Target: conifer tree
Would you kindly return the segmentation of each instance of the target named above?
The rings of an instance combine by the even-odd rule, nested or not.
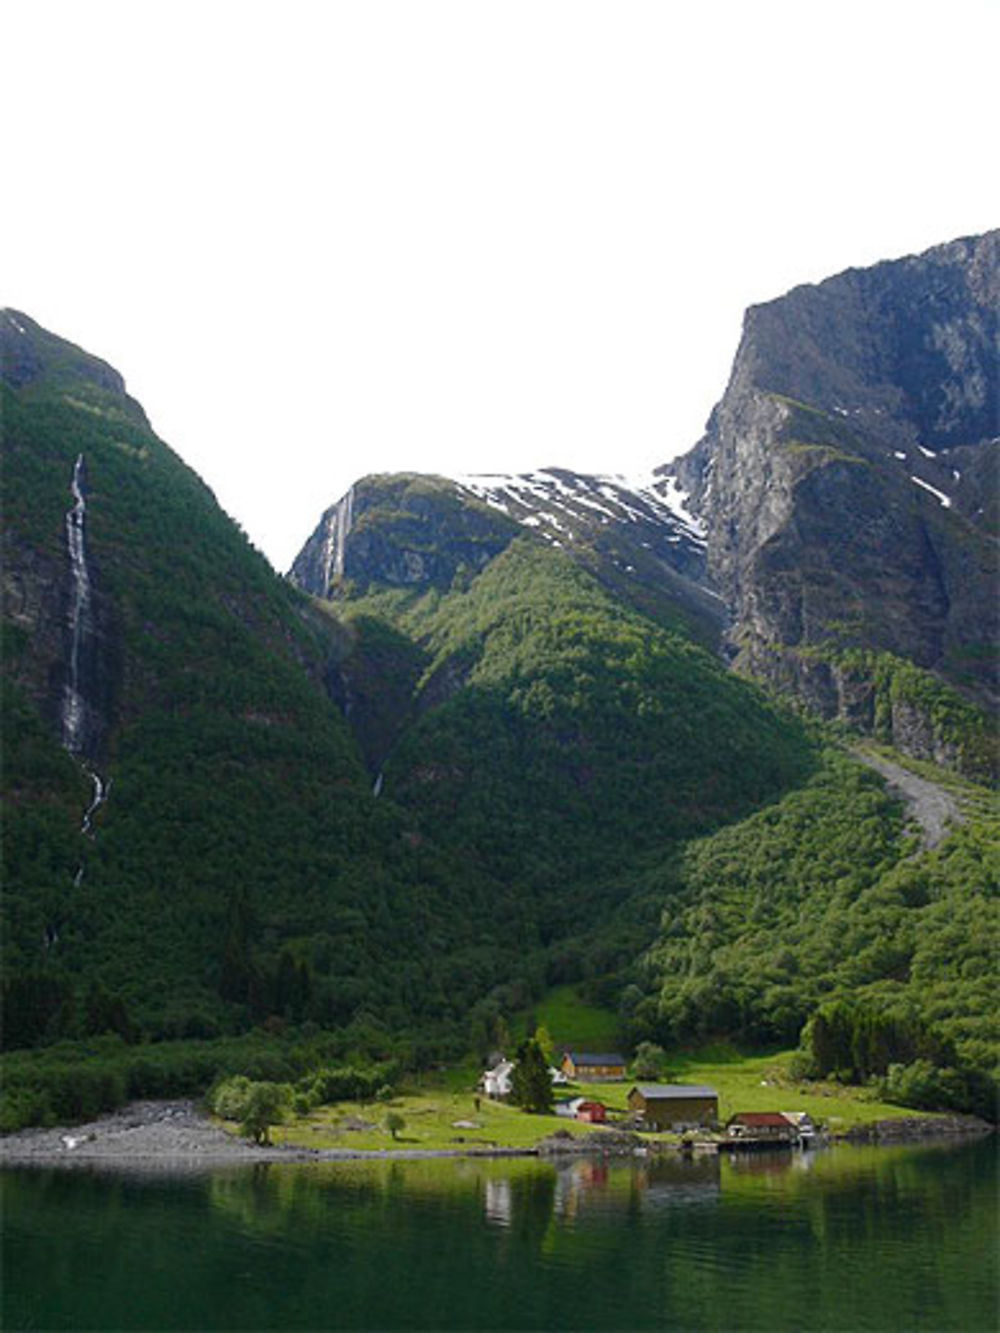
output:
[[[515,1067],[511,1077],[511,1100],[529,1112],[550,1113],[553,1105],[553,1091],[547,1063],[539,1042],[534,1038],[527,1038],[517,1050]]]

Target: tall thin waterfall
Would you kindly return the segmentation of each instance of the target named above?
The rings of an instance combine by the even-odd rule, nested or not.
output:
[[[71,568],[71,595],[68,621],[70,644],[67,679],[64,686],[61,709],[62,742],[65,749],[79,760],[93,787],[93,797],[82,818],[81,833],[93,837],[93,817],[107,798],[110,787],[87,761],[85,754],[88,739],[92,738],[90,708],[82,688],[82,653],[86,640],[95,633],[91,576],[87,561],[85,527],[86,523],[85,474],[84,458],[81,453],[76,459],[71,480],[72,506],[66,513],[67,546]],[[74,876],[74,886],[79,888],[84,872],[82,864]]]
[[[325,594],[329,595],[335,581],[343,578],[344,568],[345,544],[352,525],[354,488],[352,485],[335,507],[326,533],[323,556],[323,573]]]
[[[92,590],[86,555],[85,529],[86,503],[84,492],[84,458],[79,454],[74,467],[71,486],[74,503],[66,515],[67,546],[71,564],[72,589],[69,616],[70,648],[68,677],[64,687],[61,714],[63,746],[72,754],[77,755],[82,751],[86,737],[87,705],[81,692],[80,667],[81,646],[86,635],[93,632]]]

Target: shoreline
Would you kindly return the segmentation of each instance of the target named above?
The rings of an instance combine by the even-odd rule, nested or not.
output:
[[[686,1146],[643,1141],[637,1135],[626,1138],[600,1132],[580,1138],[561,1140],[543,1139],[532,1147],[468,1146],[442,1149],[388,1148],[383,1149],[313,1148],[290,1145],[257,1145],[235,1136],[213,1123],[192,1100],[139,1101],[80,1126],[24,1129],[0,1138],[0,1167],[99,1166],[192,1169],[274,1163],[540,1157],[546,1159],[573,1155],[598,1154],[627,1156],[683,1153]],[[823,1142],[834,1147],[837,1143],[889,1145],[932,1142],[991,1134],[996,1128],[974,1117],[953,1115],[937,1117],[902,1117],[857,1127]],[[707,1140],[692,1146],[698,1154],[718,1151],[717,1141]]]

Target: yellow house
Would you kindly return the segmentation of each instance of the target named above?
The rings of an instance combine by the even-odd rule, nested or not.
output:
[[[624,1078],[626,1063],[624,1057],[616,1053],[589,1053],[565,1051],[561,1067],[563,1072],[569,1079],[598,1080],[615,1080]]]

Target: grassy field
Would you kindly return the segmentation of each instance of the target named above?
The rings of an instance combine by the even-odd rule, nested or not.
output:
[[[613,1012],[588,1003],[578,996],[574,987],[567,985],[550,989],[534,1010],[536,1023],[547,1029],[557,1050],[566,1048],[590,1051],[613,1052],[618,1044],[618,1018]]]
[[[554,1116],[530,1115],[512,1106],[480,1097],[473,1091],[476,1072],[470,1068],[443,1072],[417,1086],[406,1087],[388,1103],[338,1103],[292,1119],[272,1132],[274,1141],[316,1148],[458,1150],[474,1147],[528,1148],[556,1130],[567,1130],[577,1136],[594,1133],[595,1127]],[[741,1110],[803,1110],[834,1133],[872,1121],[916,1114],[909,1110],[878,1101],[865,1090],[832,1084],[794,1082],[786,1071],[793,1052],[747,1055],[725,1045],[672,1057],[667,1080],[679,1083],[706,1084],[719,1091],[721,1121]],[[583,1095],[604,1102],[612,1118],[627,1112],[627,1096],[633,1080],[616,1083],[579,1083],[557,1091],[557,1096]],[[394,1141],[384,1123],[392,1111],[402,1117],[406,1124]],[[649,1135],[649,1140],[677,1141],[676,1134]]]

